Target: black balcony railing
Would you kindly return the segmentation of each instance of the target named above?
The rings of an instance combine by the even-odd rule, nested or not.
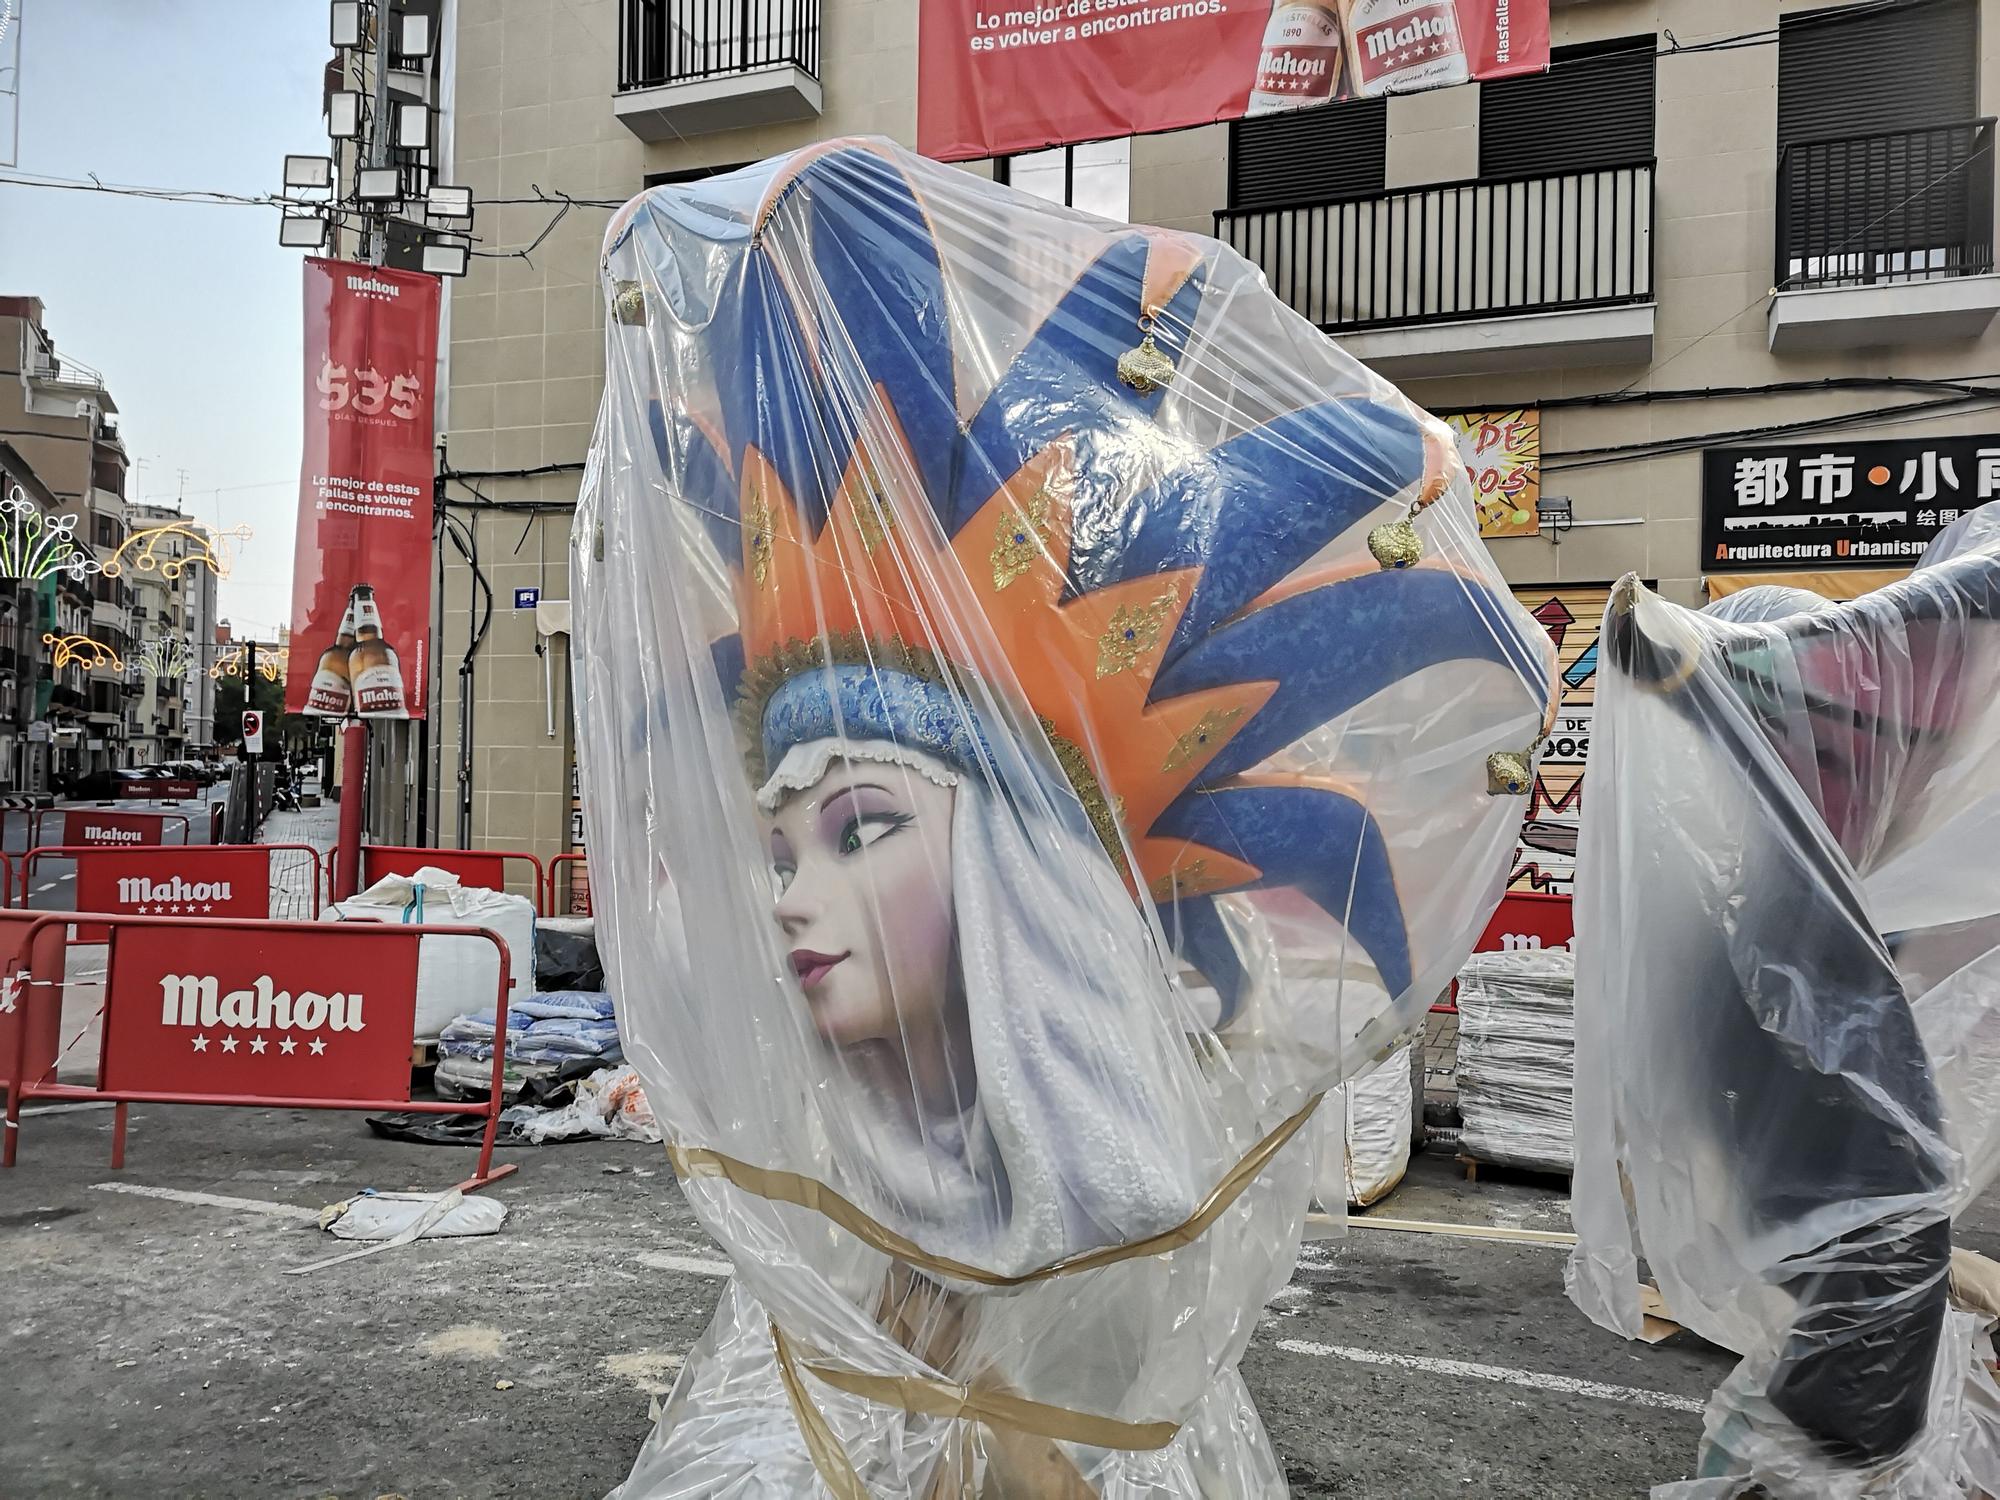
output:
[[[1218,211],[1215,234],[1260,267],[1278,295],[1321,328],[1349,330],[1508,316],[1642,302],[1652,298],[1653,165],[1648,162],[1577,172],[1430,185],[1346,199]]]
[[[1780,291],[1922,280],[1987,273],[1994,268],[1994,120],[1990,118],[1928,128],[1794,142],[1782,149],[1778,168],[1776,284]]]
[[[620,13],[620,91],[633,90],[785,65],[795,66],[816,78],[819,72],[820,0],[623,0]]]

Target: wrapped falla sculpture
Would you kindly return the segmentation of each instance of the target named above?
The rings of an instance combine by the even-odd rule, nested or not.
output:
[[[1848,603],[1765,585],[1694,613],[1623,579],[1607,607],[1578,871],[1576,1250],[1568,1272],[1570,1295],[1593,1320],[1634,1337],[1641,1331],[1640,1256],[1674,1318],[1744,1358],[1709,1403],[1697,1479],[1654,1490],[1678,1500],[1929,1500],[2000,1491],[2000,1397],[1985,1320],[1949,1306],[1954,1220],[2000,1173],[2000,548],[1999,506],[1945,535],[1908,578]]]
[[[1449,435],[1279,303],[1248,264],[1210,240],[1092,220],[876,142],[849,140],[633,201],[605,242],[609,381],[575,531],[581,773],[601,940],[626,1033],[688,1199],[736,1272],[620,1496],[1276,1496],[1285,1481],[1236,1368],[1263,1303],[1290,1275],[1312,1175],[1307,1125],[1323,1092],[1397,1043],[1451,978],[1499,895],[1552,700],[1549,642],[1493,574]]]

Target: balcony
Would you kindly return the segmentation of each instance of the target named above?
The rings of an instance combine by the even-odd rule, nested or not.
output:
[[[1571,365],[1641,363],[1650,356],[1653,330],[1652,286],[1653,164],[1647,162],[1578,172],[1427,185],[1353,198],[1218,212],[1215,234],[1261,268],[1277,295],[1379,372],[1397,378]]]
[[[1990,118],[1934,127],[1791,143],[1779,155],[1775,286],[1768,326],[1770,349],[1781,353],[1976,339],[2000,311],[2000,277],[1994,274],[1994,121]]]
[[[819,68],[820,0],[621,0],[619,90],[613,104],[616,115],[640,140],[659,141],[738,127],[817,118],[822,108]]]

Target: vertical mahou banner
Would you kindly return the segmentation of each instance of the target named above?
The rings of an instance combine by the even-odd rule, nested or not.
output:
[[[440,285],[435,277],[349,262],[309,259],[305,263],[305,419],[291,642],[294,661],[313,665],[289,674],[287,710],[335,718],[399,719],[424,717],[431,605],[433,504],[433,405]]]
[[[918,144],[926,156],[951,161],[1029,151],[1052,145],[1179,128],[1318,105],[1353,96],[1376,96],[1544,71],[1549,65],[1549,0],[920,0]]]

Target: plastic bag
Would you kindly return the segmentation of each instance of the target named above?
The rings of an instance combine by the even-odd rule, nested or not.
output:
[[[571,1104],[555,1110],[516,1105],[502,1113],[502,1121],[512,1126],[518,1138],[534,1143],[583,1137],[618,1138],[658,1143],[662,1138],[658,1122],[646,1100],[635,1069],[629,1066],[605,1069],[577,1082]]]
[[[544,991],[598,991],[603,989],[603,970],[596,946],[594,917],[544,917],[537,920],[535,932],[535,984]]]
[[[875,142],[843,141],[634,201],[607,235],[608,384],[574,531],[580,769],[600,945],[624,1034],[693,1207],[739,1274],[621,1495],[925,1496],[961,1487],[1252,1499],[1284,1484],[1235,1368],[1264,1299],[1289,1277],[1311,1181],[1305,1126],[1321,1094],[1401,1037],[1456,971],[1499,895],[1553,698],[1550,641],[1504,587],[1477,536],[1469,488],[1450,435],[1275,299],[1251,265],[1209,239],[1102,223]]]
[[[1599,1323],[1637,1333],[1636,1257],[1643,1253],[1676,1320],[1746,1357],[1710,1407],[1708,1455],[1781,1497],[1956,1496],[1969,1352],[1945,1313],[1951,1218],[2000,1168],[2000,648],[2000,547],[1989,542],[1852,603],[1743,624],[1674,608],[1626,578],[1607,608],[1579,869],[1575,1216],[1580,1242],[1569,1268],[1570,1295]]]

